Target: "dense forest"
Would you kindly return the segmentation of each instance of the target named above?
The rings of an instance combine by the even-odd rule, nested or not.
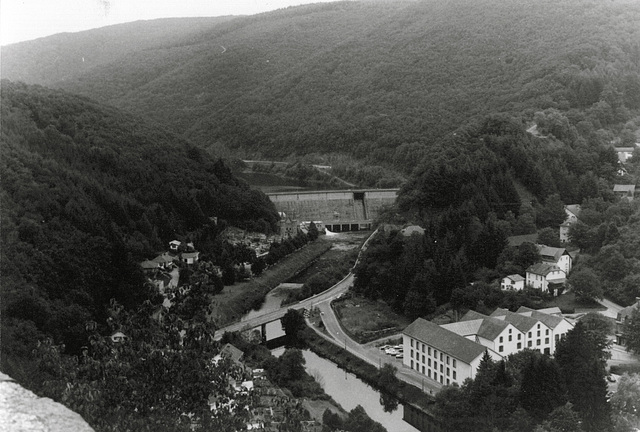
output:
[[[537,306],[544,299],[525,293],[504,293],[495,287],[496,278],[521,271],[540,258],[533,246],[507,248],[507,236],[536,233],[541,242],[553,245],[566,203],[582,205],[580,220],[570,231],[570,247],[582,250],[568,283],[586,297],[607,296],[626,306],[640,295],[640,202],[620,200],[612,192],[614,183],[636,184],[640,175],[640,152],[622,168],[613,147],[634,145],[640,129],[640,5],[634,1],[564,0],[556,1],[430,0],[341,2],[297,7],[254,16],[138,22],[2,47],[2,77],[38,85],[2,81],[1,98],[2,338],[2,369],[38,392],[65,402],[107,431],[111,426],[99,420],[120,415],[122,428],[141,430],[191,412],[211,428],[237,427],[242,418],[213,418],[204,403],[208,393],[226,391],[215,378],[230,371],[206,367],[217,351],[203,342],[213,334],[213,325],[204,318],[210,288],[221,290],[221,282],[208,280],[209,264],[180,276],[190,288],[162,322],[149,319],[162,300],[145,281],[138,262],[163,249],[176,237],[193,239],[222,271],[222,283],[233,283],[235,261],[255,263],[255,272],[304,243],[300,237],[273,244],[266,259],[243,259],[246,250],[221,244],[218,234],[226,224],[263,232],[275,229],[278,215],[266,197],[235,178],[227,163],[216,157],[275,158],[290,162],[283,173],[294,178],[320,179],[322,174],[304,164],[331,164],[333,175],[362,186],[401,186],[396,207],[382,215],[381,226],[392,227],[374,239],[357,266],[354,290],[410,317],[429,316],[443,310],[490,312],[495,307]],[[466,430],[482,422],[480,430],[531,430],[536,423],[550,431],[578,412],[587,431],[602,428],[577,393],[581,383],[566,381],[556,394],[528,387],[563,369],[594,374],[594,399],[603,400],[601,353],[594,348],[584,356],[591,364],[572,364],[561,348],[554,362],[527,354],[498,365],[485,361],[476,382],[442,392],[435,408]],[[134,342],[114,350],[103,336],[126,323]],[[406,237],[397,229],[410,223],[422,226],[425,234]],[[590,336],[578,332],[571,349],[590,345]],[[489,420],[468,414],[480,405],[492,416]],[[181,381],[182,386],[153,382],[169,375]],[[190,429],[190,421],[182,418],[175,430]],[[535,407],[534,395],[549,402]]]
[[[275,228],[278,216],[267,197],[235,179],[223,162],[154,124],[77,96],[36,86],[29,86],[2,80],[2,206],[2,370],[22,375],[19,371],[38,340],[51,337],[56,344],[65,343],[67,353],[77,353],[86,340],[85,323],[92,320],[104,324],[112,298],[128,310],[134,309],[147,300],[157,301],[157,290],[146,285],[139,262],[167,248],[169,240],[190,235],[195,242],[214,239],[222,226],[227,223],[268,233]]]
[[[331,154],[366,161],[369,166],[392,166],[409,174],[428,155],[429,149],[473,118],[481,118],[488,112],[504,112],[532,122],[537,111],[543,113],[550,132],[556,121],[601,135],[605,139],[630,137],[634,128],[625,126],[640,106],[640,8],[637,3],[568,0],[531,3],[521,0],[505,3],[492,0],[440,2],[432,0],[417,2],[341,2],[292,8],[259,15],[196,25],[192,33],[178,32],[174,41],[162,36],[155,45],[147,38],[138,51],[130,51],[78,72],[58,71],[55,65],[46,66],[58,80],[56,85],[158,120],[200,145],[235,154],[284,158],[313,154],[319,161]],[[27,44],[19,44],[3,53],[3,77],[21,78],[31,66],[16,52],[49,55],[54,39],[47,38]],[[57,58],[76,61],[80,54],[75,44],[66,49],[57,43],[55,51]],[[132,42],[148,23],[137,23],[117,28],[121,32],[129,31]],[[86,44],[86,50],[101,53],[110,45]],[[97,37],[93,34],[78,33],[74,38]],[[367,177],[375,185],[374,175]]]

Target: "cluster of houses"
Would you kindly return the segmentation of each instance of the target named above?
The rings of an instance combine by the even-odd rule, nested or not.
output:
[[[258,431],[273,432],[280,431],[281,427],[295,419],[307,418],[304,408],[300,400],[289,396],[281,389],[275,386],[267,379],[265,369],[250,369],[243,362],[243,352],[231,344],[226,344],[221,348],[220,352],[213,360],[215,364],[224,358],[231,361],[231,371],[227,377],[227,382],[236,399],[243,398],[250,400],[248,408],[249,412],[246,429]],[[209,406],[212,411],[224,409],[235,409],[235,398],[222,398],[217,395],[210,395],[209,400]],[[299,430],[303,432],[322,432],[322,424],[314,420],[299,420],[300,426]]]
[[[488,316],[470,310],[458,322],[441,325],[419,318],[403,330],[403,347],[404,351],[403,364],[442,385],[462,384],[467,378],[475,378],[480,363],[486,352],[493,360],[499,361],[509,355],[525,349],[537,350],[544,354],[553,355],[558,342],[574,325],[561,315],[559,308],[536,310],[522,307],[516,312],[511,312],[505,309],[498,309]]]
[[[513,274],[506,276],[501,280],[500,287],[504,290],[513,290],[518,291],[528,287],[541,290],[543,292],[557,295],[560,289],[564,286],[567,276],[571,270],[573,262],[573,256],[564,248],[556,248],[538,244],[536,246],[541,257],[542,261],[531,265],[526,270],[524,276],[517,274]],[[514,237],[510,238],[510,244],[515,246],[521,244],[526,240],[535,241],[532,237],[536,237],[535,234],[531,236],[518,236],[518,240]]]

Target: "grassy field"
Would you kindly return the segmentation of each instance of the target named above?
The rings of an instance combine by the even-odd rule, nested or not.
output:
[[[575,293],[571,292],[553,298],[553,300],[549,301],[544,304],[544,308],[557,306],[561,309],[563,313],[584,313],[593,312],[606,309],[605,307],[596,302],[578,302],[576,299]]]
[[[394,334],[400,333],[403,329],[411,323],[411,320],[392,311],[390,307],[385,303],[380,301],[374,301],[361,297],[353,297],[334,302],[333,306],[345,331],[354,339],[361,343],[365,343]]]
[[[279,262],[265,270],[261,276],[245,282],[240,282],[230,286],[226,286],[222,292],[214,297],[211,317],[219,327],[237,321],[245,314],[251,310],[260,308],[264,300],[265,295],[272,289],[306,269],[310,264],[328,251],[331,247],[331,243],[320,238],[287,256]]]

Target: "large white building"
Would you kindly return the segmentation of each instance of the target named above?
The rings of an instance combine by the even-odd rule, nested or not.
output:
[[[516,313],[503,309],[497,309],[490,317],[470,310],[460,321],[441,326],[420,318],[416,320],[403,331],[404,365],[417,371],[440,384],[447,385],[456,383],[460,385],[468,378],[474,378],[481,360],[485,352],[495,361],[524,349],[532,349],[551,355],[555,352],[556,343],[574,326],[555,310],[548,313],[521,307]]]

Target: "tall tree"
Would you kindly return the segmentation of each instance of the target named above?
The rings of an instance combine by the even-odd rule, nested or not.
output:
[[[581,417],[586,431],[597,431],[606,430],[610,425],[610,412],[607,400],[606,364],[606,360],[610,355],[606,350],[608,341],[597,333],[589,332],[586,326],[579,321],[574,328],[567,333],[565,337],[559,341],[555,355],[567,386],[569,400]]]
[[[626,319],[623,325],[623,333],[625,341],[625,346],[627,350],[635,353],[640,355],[640,307],[636,307],[632,312],[630,316]]]

